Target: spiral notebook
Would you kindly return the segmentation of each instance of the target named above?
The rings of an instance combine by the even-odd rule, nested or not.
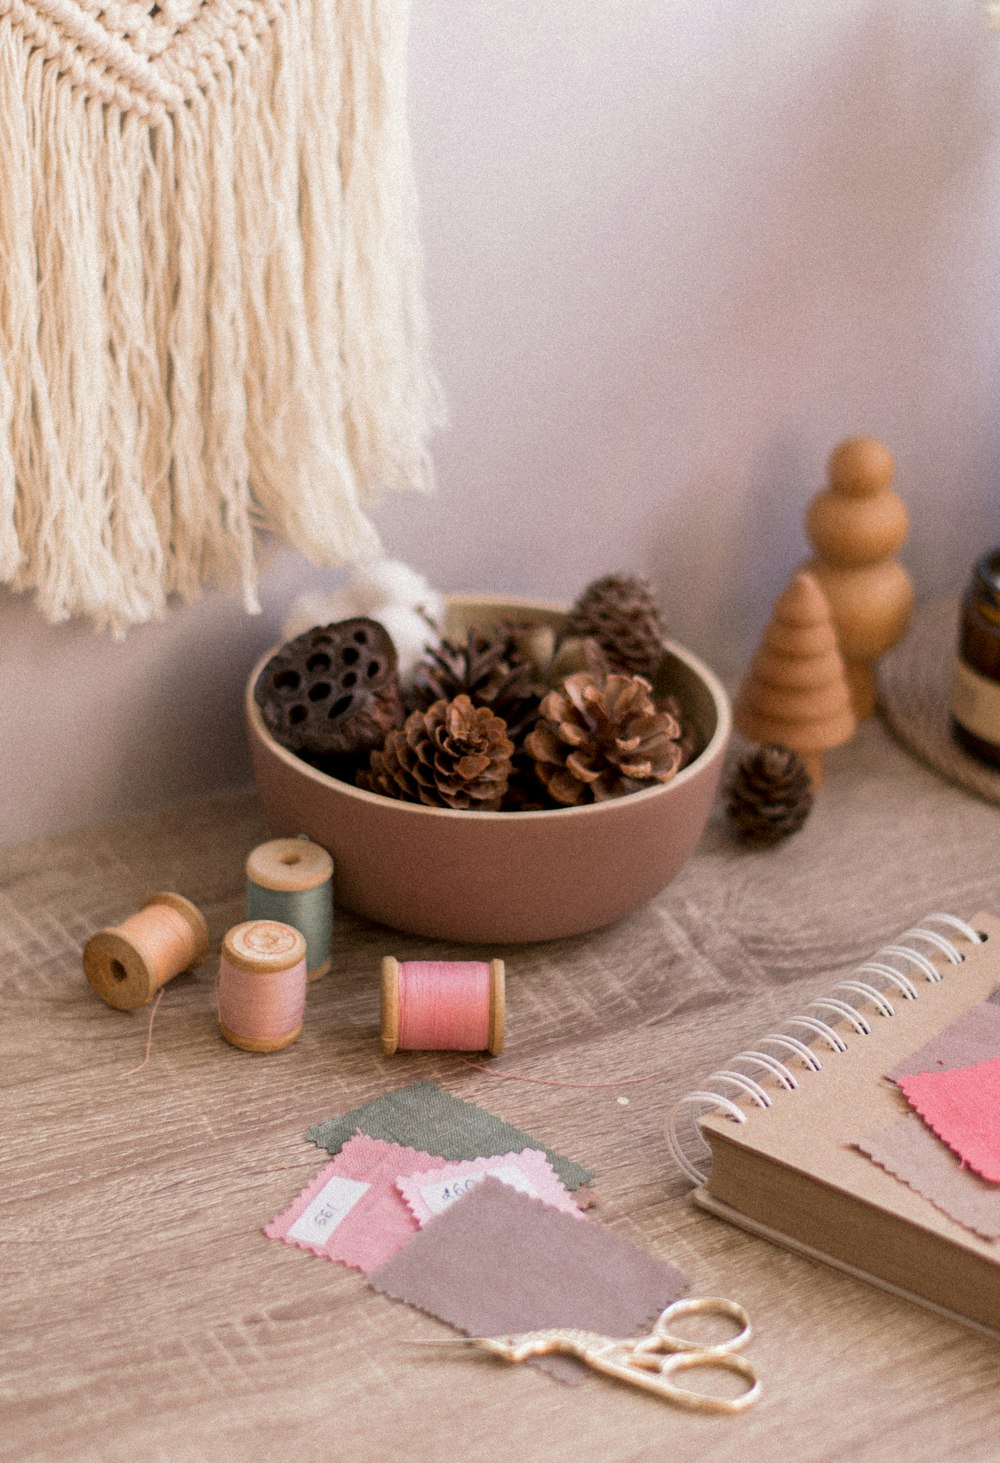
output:
[[[1000,1337],[1000,1241],[980,1238],[854,1147],[855,1142],[899,1120],[908,1110],[904,1096],[886,1074],[975,1005],[988,999],[1000,983],[1000,919],[982,913],[967,923],[951,915],[933,914],[886,946],[776,1032],[763,1037],[679,1101],[667,1122],[667,1136],[675,1160],[697,1185],[692,1197],[701,1207],[748,1230]]]

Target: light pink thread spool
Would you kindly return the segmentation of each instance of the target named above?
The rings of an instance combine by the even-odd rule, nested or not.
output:
[[[220,1033],[230,1044],[243,1050],[260,1053],[278,1051],[294,1043],[302,1029],[307,987],[305,940],[298,930],[274,920],[250,920],[234,926],[226,935],[221,948],[218,991]]]
[[[399,962],[393,957],[384,957],[381,969],[381,1043],[386,1055],[401,1050],[439,1050],[486,1051],[496,1056],[503,1050],[505,1021],[505,970],[503,960],[484,962]]]

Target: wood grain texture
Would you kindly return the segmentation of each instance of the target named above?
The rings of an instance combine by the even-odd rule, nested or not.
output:
[[[337,913],[331,974],[310,988],[305,1029],[297,1045],[270,1057],[237,1052],[219,1038],[214,1013],[214,963],[222,933],[243,916],[243,859],[266,834],[251,796],[185,807],[145,821],[14,848],[0,853],[0,1129],[3,1135],[3,1259],[0,1268],[0,1458],[14,1460],[371,1460],[404,1456],[474,1460],[750,1460],[794,1456],[810,1460],[995,1459],[1000,1410],[996,1347],[966,1330],[741,1233],[693,1209],[667,1155],[662,1118],[679,1093],[870,950],[930,909],[996,909],[997,809],[936,779],[869,723],[854,742],[830,756],[816,809],[799,836],[771,852],[742,851],[715,822],[688,868],[658,899],[627,921],[594,935],[532,948],[490,950],[508,965],[508,1043],[500,1067],[545,1078],[600,1081],[663,1069],[661,1080],[617,1091],[550,1088],[497,1080],[449,1054],[381,1054],[379,1039],[379,961],[401,949],[399,935]],[[751,1353],[767,1388],[763,1403],[744,1417],[688,1416],[595,1376],[576,1389],[489,1360],[404,1346],[405,1340],[446,1334],[434,1321],[368,1291],[358,1274],[265,1239],[259,1230],[321,1166],[324,1156],[302,1138],[307,1126],[400,1084],[429,1076],[596,1169],[599,1220],[687,1270],[695,1293],[732,1295],[748,1307],[756,1329]],[[206,912],[214,947],[207,966],[167,986],[156,1016],[150,1061],[140,1072],[150,1011],[110,1011],[85,985],[79,952],[93,929],[118,922],[155,888],[183,892]],[[406,959],[473,959],[473,951],[405,937]]]

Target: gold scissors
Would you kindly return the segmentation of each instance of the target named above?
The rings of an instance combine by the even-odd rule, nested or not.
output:
[[[496,1337],[466,1338],[453,1344],[470,1345],[514,1363],[556,1352],[576,1357],[595,1370],[648,1391],[680,1407],[703,1412],[730,1413],[746,1409],[758,1400],[762,1387],[751,1364],[738,1354],[752,1335],[750,1319],[742,1305],[724,1298],[681,1299],[665,1308],[648,1335],[638,1340],[612,1338],[588,1331],[570,1328],[556,1328]],[[733,1372],[748,1384],[744,1391],[732,1397],[695,1392],[675,1384],[672,1378],[682,1371],[710,1368]],[[721,1342],[708,1343],[676,1335],[670,1326],[688,1316],[711,1315],[735,1322],[739,1330]]]

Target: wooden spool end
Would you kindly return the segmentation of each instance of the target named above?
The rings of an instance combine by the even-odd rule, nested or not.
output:
[[[83,953],[84,970],[88,983],[98,996],[115,1009],[132,1011],[149,1002],[160,988],[175,976],[202,963],[208,953],[209,937],[206,922],[197,907],[181,895],[170,892],[159,892],[150,897],[140,911],[129,917],[119,926],[99,930],[88,940]],[[165,938],[173,943],[173,951],[168,956],[164,946],[163,913],[168,911],[169,928]]]
[[[395,957],[385,956],[381,964],[381,1042],[383,1053],[391,1056],[398,1050],[400,1018],[399,973],[399,962]]]
[[[321,885],[332,878],[334,868],[333,859],[326,849],[306,838],[279,838],[259,845],[252,850],[246,861],[246,877],[261,887],[282,892],[304,892]]]
[[[220,1021],[219,1026],[220,1033],[229,1044],[244,1051],[261,1054],[283,1050],[297,1041],[303,1029],[303,1023],[299,1024],[294,1031],[279,1038],[264,1039],[242,1036],[235,1033]]]
[[[490,994],[488,1051],[491,1056],[499,1055],[503,1051],[505,1036],[505,968],[503,960],[495,959],[490,962]]]
[[[306,960],[306,941],[298,930],[282,921],[260,919],[244,921],[231,928],[224,937],[222,948],[223,956],[229,965],[238,969],[256,973],[270,973],[283,972]]]

